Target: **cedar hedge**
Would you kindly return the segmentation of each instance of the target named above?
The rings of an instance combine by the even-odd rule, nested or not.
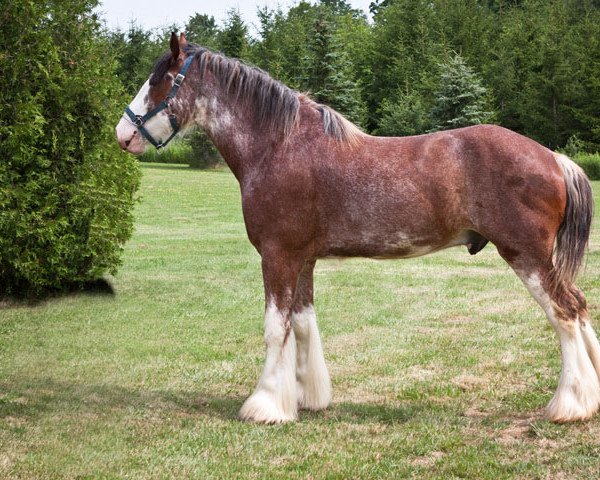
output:
[[[0,33],[0,77],[3,83],[0,93],[0,295],[35,295],[99,278],[107,272],[114,273],[119,265],[124,242],[130,237],[133,227],[132,211],[139,182],[139,169],[134,158],[119,151],[113,131],[124,104],[121,84],[113,74],[115,65],[93,9],[98,2],[82,0],[51,0],[44,2],[24,2],[20,0],[4,0]]]

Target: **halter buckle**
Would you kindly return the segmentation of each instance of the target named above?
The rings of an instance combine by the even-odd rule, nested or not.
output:
[[[175,78],[174,83],[177,87],[181,86],[182,83],[185,77],[185,75],[183,75],[180,73],[179,72]]]
[[[140,114],[136,115],[135,116],[135,120],[134,122],[136,126],[142,126],[144,122],[142,115],[138,115]]]

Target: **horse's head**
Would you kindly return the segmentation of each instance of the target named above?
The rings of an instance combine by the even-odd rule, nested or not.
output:
[[[178,39],[176,34],[172,33],[170,43],[170,52],[166,54],[160,59],[151,75],[134,98],[116,127],[116,134],[120,147],[133,154],[142,154],[150,142],[157,148],[160,148],[173,138],[185,121],[183,96],[178,93],[188,68],[193,59],[193,55],[186,58],[183,48],[187,45],[183,32]]]

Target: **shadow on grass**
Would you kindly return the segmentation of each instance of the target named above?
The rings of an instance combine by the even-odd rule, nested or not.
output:
[[[56,415],[74,413],[93,413],[123,411],[148,412],[158,416],[198,417],[202,416],[218,418],[229,421],[237,420],[239,410],[246,397],[208,394],[195,391],[159,390],[145,390],[105,384],[88,385],[62,382],[51,379],[31,379],[18,383],[13,380],[12,384],[0,383],[0,419],[8,417],[20,417],[34,419],[42,415]],[[332,404],[327,410],[318,412],[300,411],[299,421],[336,422],[359,424],[367,423],[396,424],[404,423],[430,409],[426,402],[420,403],[409,402],[401,406],[396,405],[352,403]]]
[[[140,165],[143,169],[162,170],[191,170],[189,171],[195,170],[190,168],[190,166],[186,163],[176,164],[178,163],[164,163],[146,162],[140,161]]]
[[[240,397],[217,397],[195,392],[168,390],[146,390],[107,384],[75,384],[48,379],[25,379],[21,382],[13,380],[11,384],[0,383],[0,419],[6,417],[27,417],[34,418],[42,414],[56,414],[73,412],[84,413],[96,413],[104,411],[134,410],[137,412],[147,410],[154,414],[177,415],[207,415],[230,419],[235,418],[244,399]]]
[[[192,172],[215,173],[226,172],[230,171],[226,165],[218,165],[214,167],[208,168],[193,168],[186,164],[165,163],[145,162],[140,162],[140,164],[143,169],[161,170],[184,170]]]
[[[114,296],[115,292],[113,287],[109,281],[103,278],[98,279],[85,282],[79,282],[66,285],[59,289],[50,290],[43,293],[35,295],[29,292],[23,292],[18,294],[6,295],[0,294],[0,309],[21,306],[36,306],[52,299],[80,295],[105,296]]]

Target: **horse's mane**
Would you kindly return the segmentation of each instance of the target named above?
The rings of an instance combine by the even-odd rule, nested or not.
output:
[[[316,103],[307,96],[296,91],[274,79],[261,69],[247,65],[239,60],[227,57],[189,42],[184,48],[185,55],[194,55],[198,60],[200,76],[210,71],[227,93],[243,103],[252,104],[258,121],[261,125],[280,132],[287,137],[292,131],[299,119],[300,104],[305,103],[320,111],[323,122],[323,129],[326,134],[341,142],[355,144],[362,133],[360,129],[332,108]],[[150,80],[151,85],[157,83],[169,71],[171,54],[169,51],[159,59],[155,65]]]

